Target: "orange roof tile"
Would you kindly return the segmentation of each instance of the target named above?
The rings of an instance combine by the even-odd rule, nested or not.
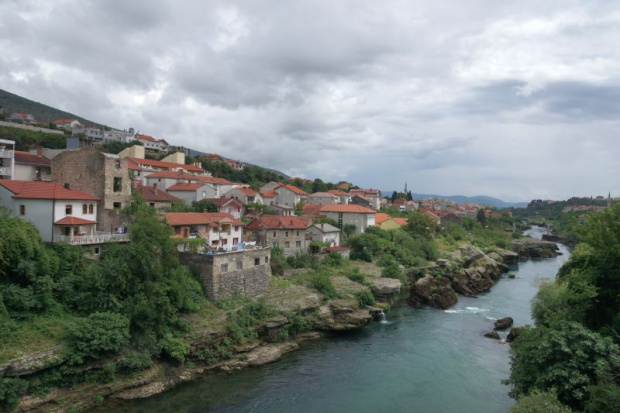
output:
[[[301,189],[292,185],[288,184],[284,184],[275,189],[285,188],[299,195],[308,195],[308,193]]]
[[[321,212],[327,212],[350,213],[356,213],[371,214],[375,214],[375,211],[365,207],[358,205],[349,204],[345,205],[341,204],[332,204],[330,205],[323,205],[321,208]]]
[[[98,201],[99,198],[81,191],[65,188],[63,184],[55,182],[27,181],[0,179],[0,185],[14,193],[13,198],[20,199],[49,199],[72,200],[89,200]]]
[[[204,183],[178,183],[167,188],[167,191],[195,191],[205,185]]]
[[[166,170],[164,171],[155,172],[146,176],[148,178],[167,178],[180,179],[195,180],[199,179],[194,175],[192,175],[184,171],[176,171]]]
[[[391,218],[388,214],[384,213],[376,213],[375,216],[375,224],[378,225],[387,220]]]
[[[318,204],[304,204],[302,208],[302,215],[315,216],[317,217],[321,215],[320,212],[322,205]]]
[[[394,221],[402,226],[406,226],[408,224],[408,220],[405,218],[400,217],[396,217],[392,219],[394,220]]]
[[[219,178],[210,176],[197,176],[196,179],[198,179],[206,183],[223,184],[231,184],[233,183],[223,178]]]
[[[181,168],[187,171],[194,172],[204,173],[203,169],[194,165],[180,164],[168,162],[146,159],[132,158],[128,158],[139,165],[148,166],[165,169],[176,169]]]
[[[52,122],[53,124],[58,125],[64,124],[71,123],[77,120],[75,119],[60,119]]]
[[[181,200],[174,196],[169,194],[163,190],[159,189],[149,186],[141,186],[136,188],[136,192],[140,194],[146,202],[176,202]]]
[[[277,196],[277,192],[275,190],[271,190],[269,191],[261,192],[261,195],[264,197],[275,197]]]
[[[327,192],[333,195],[338,196],[348,196],[349,194],[341,190],[328,190]]]
[[[39,155],[32,154],[28,152],[20,151],[14,151],[14,155],[15,163],[22,164],[26,164],[44,166],[51,166],[51,160],[43,156]]]
[[[268,215],[264,215],[257,218],[250,222],[247,226],[248,229],[257,229],[262,228],[271,230],[274,229],[307,229],[312,223],[312,219],[309,217],[287,216]]]
[[[92,221],[72,216],[67,216],[59,220],[54,223],[56,225],[93,225],[97,223],[96,221]]]
[[[173,226],[194,225],[208,225],[214,227],[221,223],[230,223],[236,226],[244,226],[244,223],[236,219],[232,215],[225,213],[164,213],[163,215],[166,219],[169,225]]]

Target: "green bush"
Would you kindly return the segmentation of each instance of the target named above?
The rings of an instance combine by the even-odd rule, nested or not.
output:
[[[26,391],[28,387],[28,384],[26,380],[15,378],[0,378],[0,405],[5,410],[9,411],[14,409],[19,403],[19,399]]]
[[[546,391],[541,391],[535,388],[530,395],[521,397],[518,399],[517,404],[510,408],[510,413],[570,413],[574,411],[562,404],[557,398],[557,392],[553,389]]]
[[[118,314],[106,312],[92,314],[86,318],[79,321],[76,324],[69,328],[68,341],[70,352],[69,364],[81,364],[89,360],[96,360],[111,355],[120,351],[130,338],[129,321],[125,316]]]
[[[288,264],[285,257],[282,249],[278,247],[273,247],[271,250],[270,266],[273,274],[278,275],[284,275],[284,270],[288,268]]]
[[[332,267],[336,267],[340,266],[344,263],[344,259],[340,253],[336,252],[331,252],[322,262],[322,264],[328,266]]]
[[[382,269],[382,277],[387,278],[400,279],[398,280],[404,281],[404,276],[398,265],[399,264],[394,263]]]
[[[354,294],[361,308],[362,307],[369,306],[373,306],[375,303],[375,299],[372,293],[368,291],[360,291]]]
[[[340,297],[339,296],[328,274],[321,272],[316,272],[310,276],[311,286],[321,293],[327,298],[331,299]]]
[[[366,276],[360,272],[359,268],[354,268],[351,272],[347,274],[347,277],[351,280],[360,284],[364,285],[368,285],[368,281],[366,280]]]
[[[170,332],[161,339],[159,343],[162,349],[163,354],[180,363],[184,363],[185,359],[189,352],[189,345],[186,341],[178,337],[174,337]]]
[[[294,336],[301,333],[312,330],[313,325],[312,321],[304,317],[298,313],[291,312],[286,314],[287,319],[289,324],[287,328],[289,336]]]

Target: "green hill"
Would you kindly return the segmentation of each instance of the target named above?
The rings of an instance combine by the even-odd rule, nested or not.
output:
[[[0,89],[0,106],[2,106],[7,115],[14,112],[27,113],[34,115],[37,120],[44,121],[53,121],[59,119],[77,119],[83,124],[91,124],[100,125],[100,124],[68,112],[63,111],[47,105],[27,99],[9,92]]]

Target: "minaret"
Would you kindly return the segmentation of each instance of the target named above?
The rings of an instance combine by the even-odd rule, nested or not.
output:
[[[607,204],[607,208],[611,208],[611,200],[610,191],[608,194]]]
[[[408,191],[407,193],[407,182],[405,182],[404,190],[404,194],[407,195]]]

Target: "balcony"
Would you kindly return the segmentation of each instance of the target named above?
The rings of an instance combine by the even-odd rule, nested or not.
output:
[[[129,234],[122,234],[102,233],[98,233],[100,234],[88,235],[74,236],[56,235],[56,242],[60,242],[65,243],[71,245],[84,245],[101,244],[111,242],[129,242]]]
[[[10,167],[0,167],[0,175],[4,176],[8,176],[12,174],[11,173],[12,168]]]
[[[0,149],[0,158],[13,158],[14,156],[14,151],[12,150]]]

